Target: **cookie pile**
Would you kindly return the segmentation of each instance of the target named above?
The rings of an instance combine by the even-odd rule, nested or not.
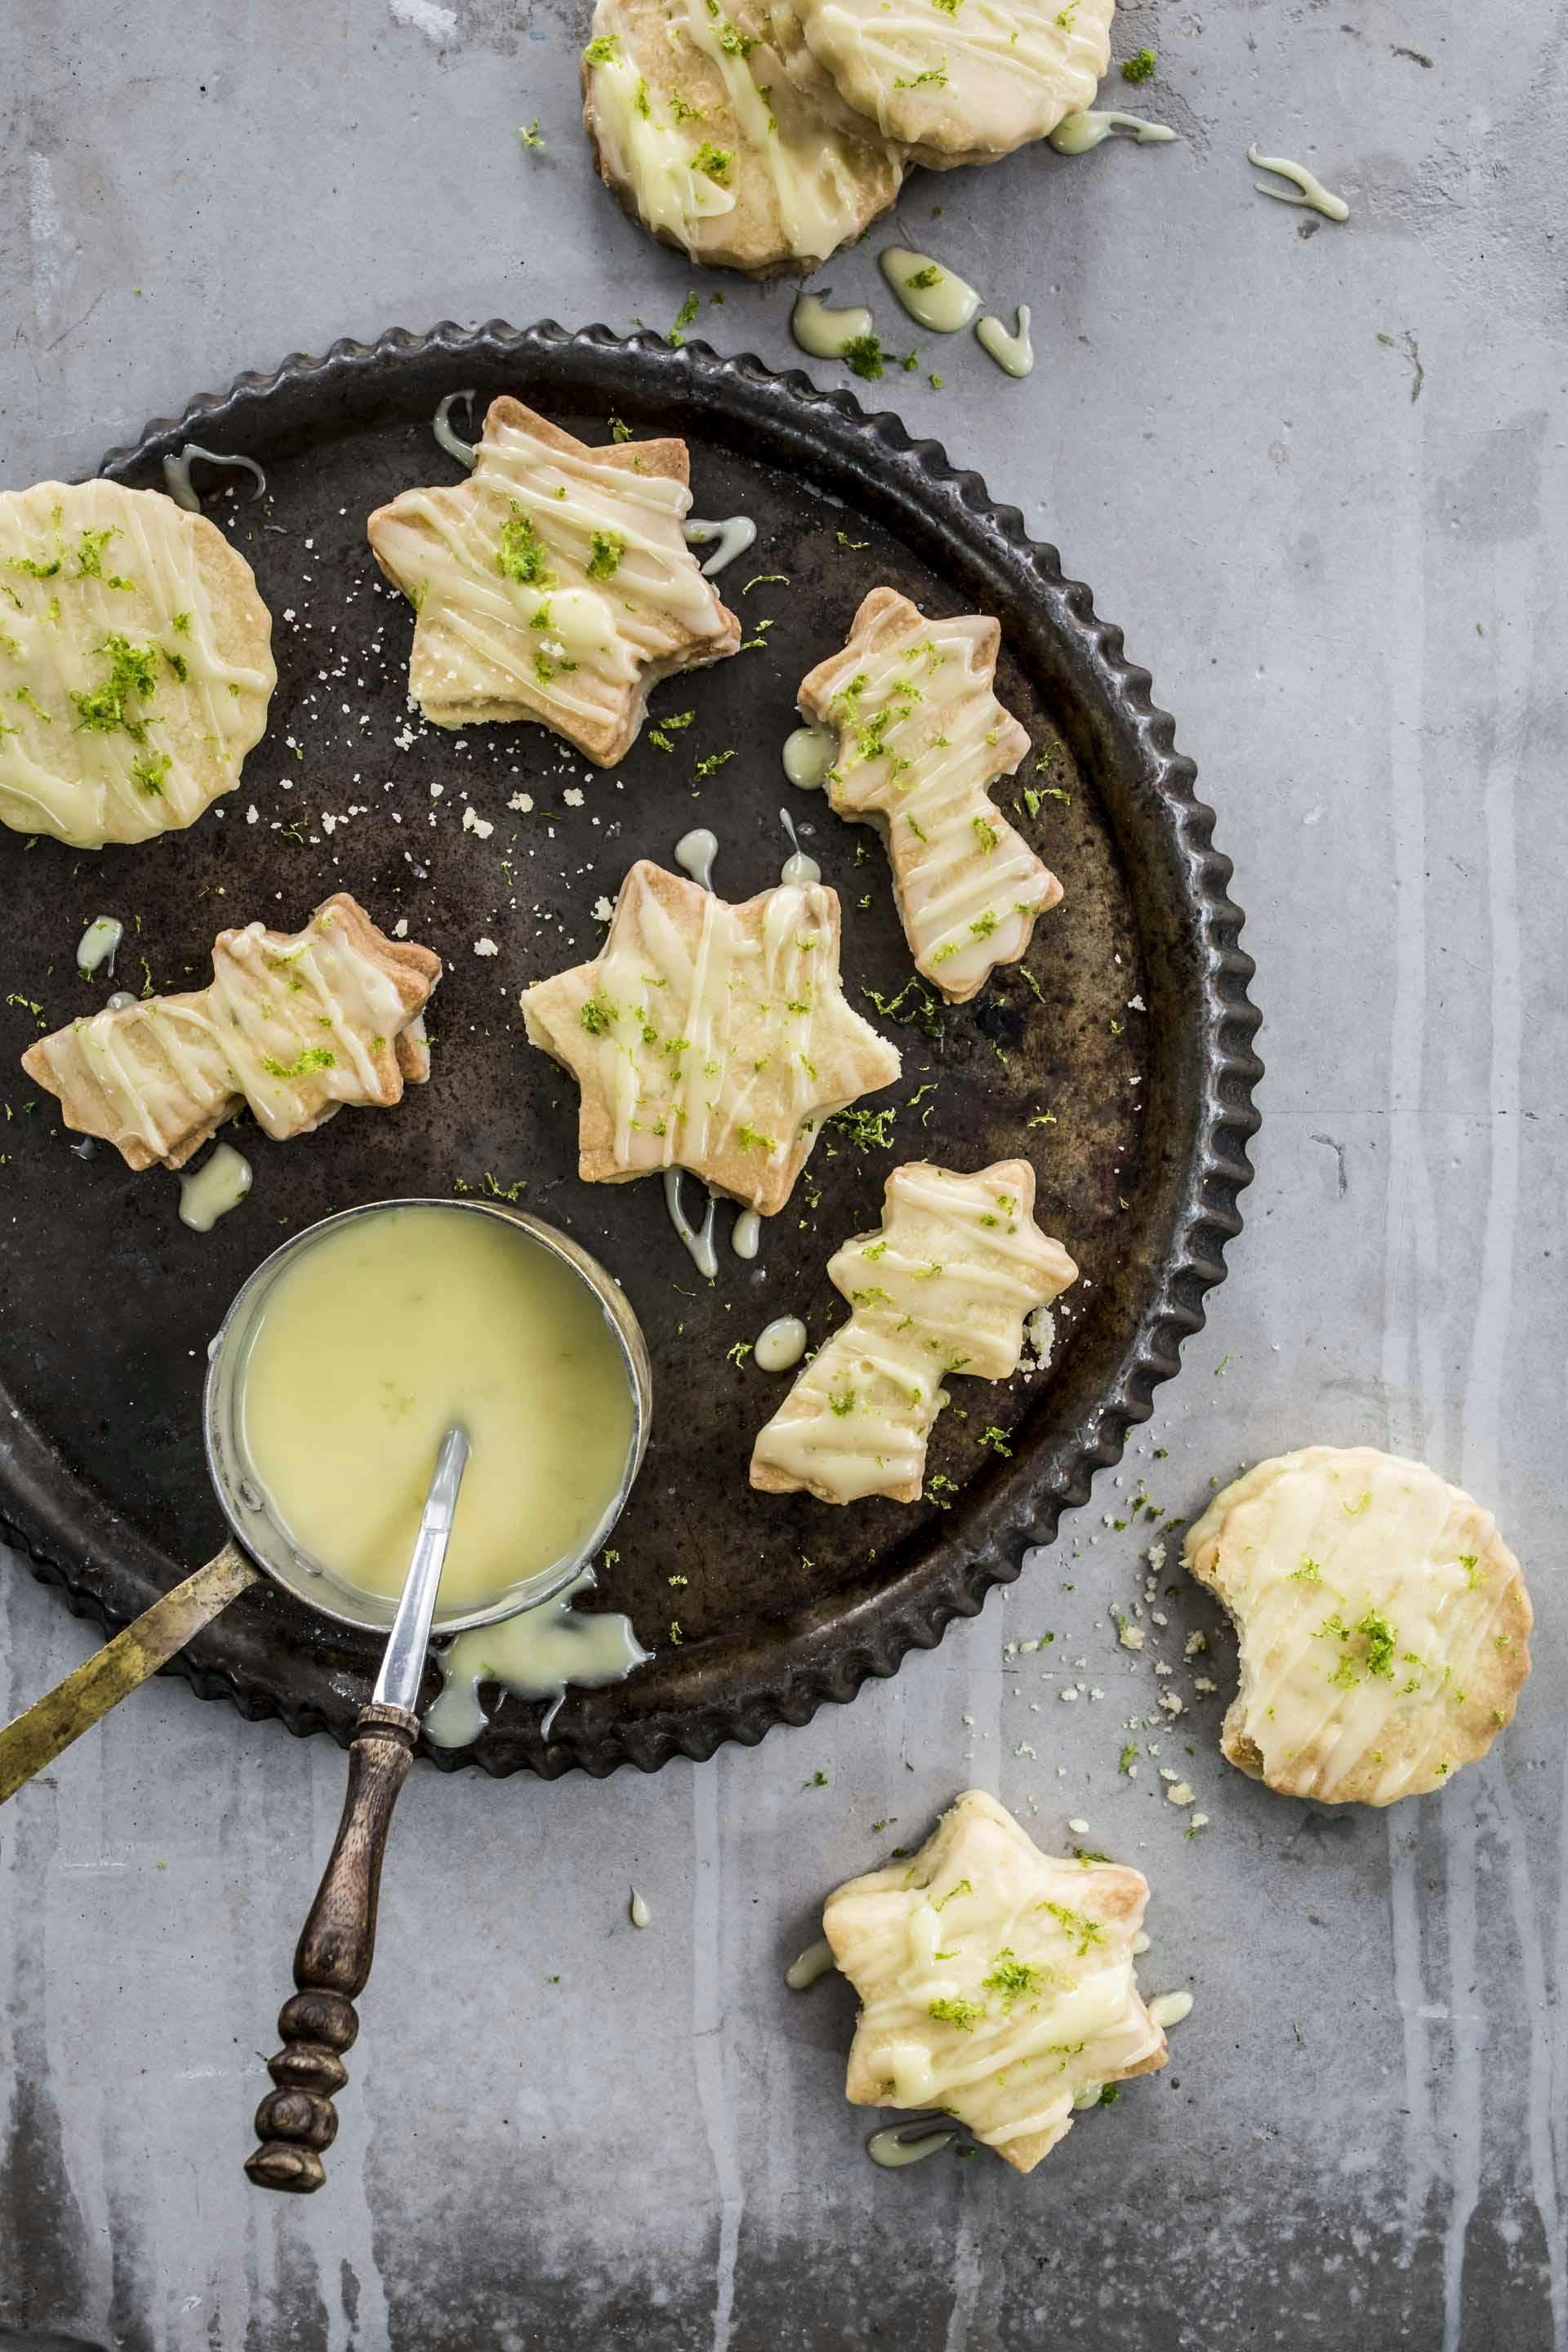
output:
[[[583,63],[584,121],[600,175],[652,235],[700,261],[760,277],[813,269],[892,205],[912,164],[941,170],[998,161],[1088,106],[1109,63],[1112,0],[736,0],[727,14],[718,0],[598,0]]]

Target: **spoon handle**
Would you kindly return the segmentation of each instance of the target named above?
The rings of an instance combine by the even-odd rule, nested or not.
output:
[[[308,2194],[324,2184],[321,2153],[335,2138],[338,2120],[332,2099],[349,2079],[341,2054],[353,2045],[360,2027],[353,2002],[367,1983],[374,1957],[379,1888],[384,1848],[394,1807],[411,1766],[419,1718],[405,1709],[374,1702],[361,1710],[349,1753],[348,1788],[336,1838],[294,1957],[295,1992],[284,2004],[278,2022],[284,2046],[268,2062],[274,2086],[261,2101],[254,2119],[260,2144],[246,2162],[245,2171],[257,2186]]]

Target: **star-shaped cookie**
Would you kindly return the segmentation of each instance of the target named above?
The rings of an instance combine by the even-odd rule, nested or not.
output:
[[[981,1790],[961,1795],[913,1860],[851,1880],[828,1896],[822,1923],[839,1969],[853,1981],[862,2004],[848,2062],[846,2093],[851,2104],[941,2110],[955,2116],[1018,2170],[1029,2171],[1070,2130],[1075,2107],[1095,2105],[1102,2085],[1164,2065],[1167,2044],[1137,1991],[1133,1951],[1150,1888],[1134,1869],[1046,1856],[1000,1803]]]
[[[966,1175],[922,1161],[898,1167],[887,1182],[881,1227],[852,1238],[829,1260],[829,1278],[852,1307],[851,1318],[818,1350],[755,1442],[750,1474],[752,1486],[774,1493],[805,1488],[823,1501],[844,1504],[872,1494],[914,1502],[921,1492],[928,1439],[940,1410],[943,1382],[955,1374],[999,1381],[1019,1368],[1025,1316],[1054,1298],[1077,1278],[1077,1267],[1061,1245],[1032,1223],[1036,1177],[1028,1162],[1014,1160]]]
[[[1426,1465],[1366,1447],[1318,1447],[1263,1462],[1217,1495],[1185,1538],[1185,1565],[1228,1609],[1239,1632],[1241,1685],[1222,1725],[1222,1752],[1240,1769],[1284,1794],[1380,1806],[1444,1786],[1462,1765],[1484,1753],[1510,1720],[1529,1670],[1532,1612],[1519,1562],[1500,1536],[1491,1514]]]
[[[1039,914],[1061,899],[1062,887],[988,797],[988,785],[1015,772],[1030,745],[1026,731],[995,698],[993,683],[1001,632],[995,620],[973,614],[931,622],[898,591],[879,586],[862,601],[845,648],[807,674],[796,697],[803,714],[837,735],[837,751],[825,781],[830,804],[842,817],[878,824],[890,853],[899,913],[919,971],[952,1002],[973,998],[996,964],[1023,958]]]
[[[111,1006],[39,1040],[22,1057],[23,1068],[61,1101],[66,1127],[114,1144],[132,1170],[181,1167],[244,1102],[274,1141],[311,1131],[346,1103],[385,1108],[400,1100],[405,1081],[422,1082],[430,1072],[421,1015],[442,969],[431,950],[385,938],[350,894],[337,893],[316,909],[306,928],[292,937],[267,930],[259,921],[220,934],[213,949],[214,979],[205,988]]]
[[[470,480],[454,487],[410,489],[370,516],[366,532],[381,568],[413,602],[417,616],[410,661],[410,692],[432,723],[453,729],[492,720],[532,719],[564,737],[600,765],[614,765],[638,734],[650,686],[674,672],[707,665],[738,650],[741,632],[688,549],[682,529],[690,504],[687,445],[675,438],[588,447],[512,398],[491,403]]]
[[[765,1215],[783,1208],[826,1118],[898,1077],[900,1057],[845,1001],[838,972],[839,903],[828,887],[781,885],[735,907],[649,861],[638,861],[625,877],[605,944],[595,960],[530,986],[520,998],[530,1039],[571,1070],[580,1085],[579,1170],[585,1181],[623,1181],[658,1169],[683,1168]]]

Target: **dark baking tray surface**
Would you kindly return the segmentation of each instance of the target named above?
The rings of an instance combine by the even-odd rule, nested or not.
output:
[[[1,1042],[11,1066],[32,1035],[102,1001],[74,971],[75,939],[98,911],[126,922],[121,984],[192,985],[219,927],[258,917],[289,929],[339,886],[443,954],[434,1080],[391,1114],[342,1113],[319,1138],[274,1148],[246,1127],[252,1198],[204,1239],[179,1226],[173,1179],[78,1156],[18,1072],[7,1085],[0,1307],[0,1501],[5,1528],[77,1612],[119,1625],[213,1550],[223,1534],[198,1444],[205,1347],[239,1281],[289,1232],[357,1200],[526,1181],[523,1204],[570,1230],[622,1277],[648,1335],[657,1385],[653,1443],[598,1602],[628,1609],[655,1661],[617,1688],[570,1693],[545,1743],[539,1707],[508,1696],[465,1760],[496,1773],[659,1765],[840,1702],[978,1607],[1121,1450],[1221,1276],[1255,1124],[1250,966],[1192,765],[1085,588],[932,442],[912,443],[897,418],[700,344],[496,323],[299,355],[149,428],[102,468],[128,484],[162,488],[161,458],[188,439],[260,460],[268,491],[198,467],[207,507],[252,563],[274,619],[280,686],[237,791],[187,834],[95,856],[0,835],[9,936]],[[668,1225],[658,1182],[589,1188],[575,1177],[575,1088],[523,1039],[518,988],[595,950],[595,903],[640,855],[668,864],[679,834],[701,822],[721,835],[720,888],[737,900],[776,879],[787,803],[845,903],[845,985],[894,997],[910,975],[879,845],[784,783],[778,760],[803,673],[841,641],[861,595],[887,581],[933,611],[985,610],[1004,626],[998,693],[1058,759],[1046,781],[1068,793],[1021,822],[1067,888],[1021,970],[1005,967],[974,1002],[888,1031],[905,1053],[890,1150],[828,1135],[751,1267],[724,1252],[718,1285],[702,1284]],[[458,478],[429,432],[437,399],[463,386],[515,394],[592,441],[612,417],[689,441],[697,514],[752,513],[759,541],[719,583],[760,646],[655,693],[653,712],[697,711],[667,755],[643,737],[618,771],[594,773],[534,728],[424,730],[405,707],[410,613],[378,575],[363,532],[367,511],[408,484]],[[801,1311],[819,1339],[843,1312],[823,1268],[841,1238],[877,1221],[883,1181],[899,1159],[924,1155],[966,1168],[1024,1151],[1038,1171],[1040,1223],[1067,1242],[1085,1276],[1063,1303],[1051,1372],[1001,1387],[958,1381],[929,1455],[947,1507],[760,1496],[745,1482],[750,1444],[782,1385],[727,1357],[777,1312]],[[200,1694],[346,1739],[374,1665],[370,1644],[265,1585],[235,1603],[177,1662]],[[462,829],[462,794],[494,834]]]

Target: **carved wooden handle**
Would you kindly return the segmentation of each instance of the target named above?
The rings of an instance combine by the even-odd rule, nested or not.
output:
[[[342,2055],[355,2041],[359,2023],[353,2002],[368,1980],[374,1955],[381,1866],[393,1809],[411,1765],[419,1719],[400,1708],[374,1703],[362,1710],[350,1750],[348,1789],[334,1844],[296,1951],[293,1974],[298,1990],[280,2010],[279,2026],[284,2045],[268,2064],[275,2087],[262,2099],[254,2118],[260,2144],[244,2167],[253,2184],[284,2191],[310,2194],[325,2182],[321,2153],[335,2139],[338,2120],[331,2098],[348,2081]]]

